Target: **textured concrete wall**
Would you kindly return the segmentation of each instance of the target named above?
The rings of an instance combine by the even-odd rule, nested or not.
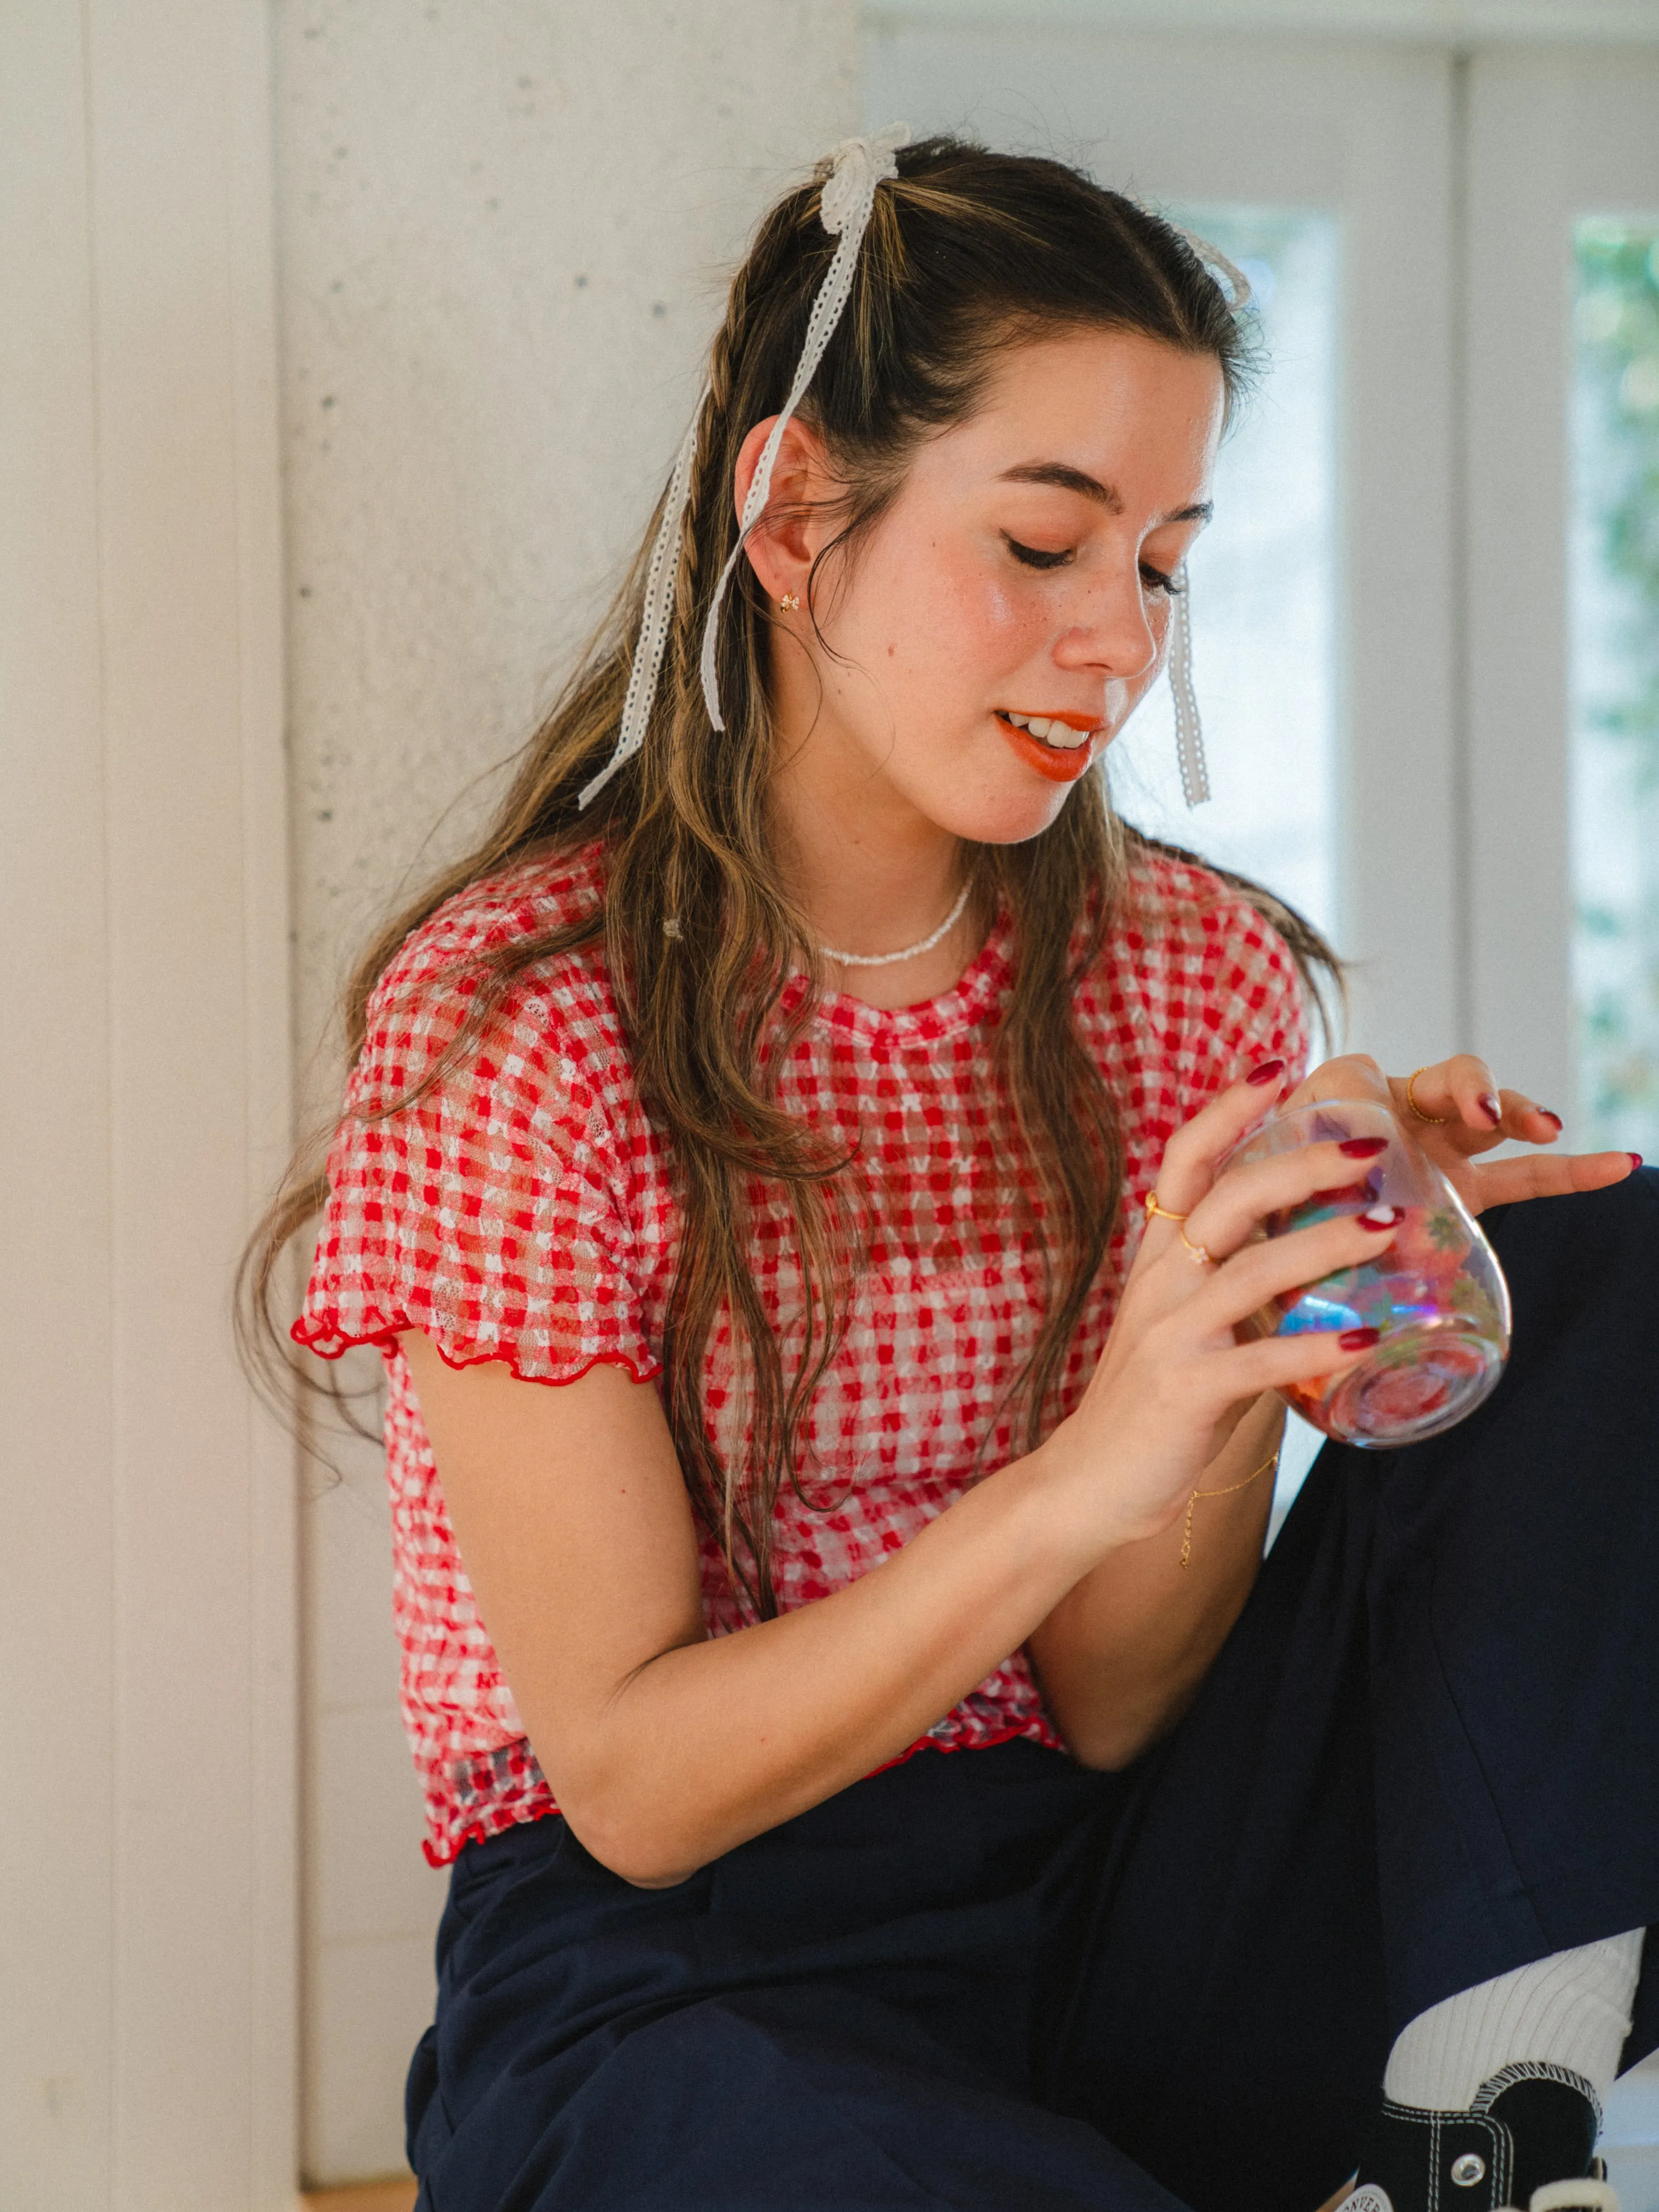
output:
[[[281,0],[276,12],[299,1042],[304,1055],[319,1037],[342,974],[372,919],[461,836],[483,799],[467,786],[517,745],[641,529],[681,433],[729,264],[776,185],[856,123],[857,15],[852,0]],[[318,2179],[368,2174],[398,2164],[400,2072],[430,2004],[429,1938],[442,1884],[418,1859],[419,1807],[395,1716],[386,1528],[374,1453],[336,1452],[342,1481],[318,1477],[307,1526],[307,2165]],[[307,1088],[325,1096],[337,1073],[325,1053]]]

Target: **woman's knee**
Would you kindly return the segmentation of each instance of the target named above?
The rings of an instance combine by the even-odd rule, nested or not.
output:
[[[1644,1169],[1610,1188],[1509,1206],[1492,1224],[1492,1237],[1509,1282],[1514,1307],[1514,1360],[1522,1370],[1569,1354],[1605,1379],[1620,1375],[1628,1386],[1653,1397],[1651,1349],[1659,1324],[1659,1171]]]

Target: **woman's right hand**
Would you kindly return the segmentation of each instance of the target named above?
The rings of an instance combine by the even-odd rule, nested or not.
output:
[[[1340,1217],[1268,1240],[1257,1236],[1267,1216],[1362,1178],[1364,1162],[1384,1149],[1380,1139],[1328,1142],[1224,1171],[1221,1164],[1276,1099],[1284,1063],[1269,1060],[1213,1099],[1170,1139],[1154,1188],[1158,1205],[1183,1221],[1149,1216],[1103,1356],[1079,1406],[1042,1448],[1098,1542],[1108,1547],[1153,1537],[1174,1523],[1246,1407],[1267,1391],[1324,1376],[1357,1362],[1377,1340],[1372,1329],[1243,1339],[1239,1328],[1273,1298],[1376,1257],[1391,1243],[1400,1217],[1396,1209]]]

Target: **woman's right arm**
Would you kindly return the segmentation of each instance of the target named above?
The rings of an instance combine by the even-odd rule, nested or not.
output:
[[[1040,1454],[999,1472],[935,1519],[900,1553],[832,1596],[725,1637],[704,1637],[693,1515],[655,1389],[607,1365],[557,1389],[518,1379],[499,1364],[452,1370],[424,1335],[402,1338],[434,1449],[457,1542],[499,1659],[555,1797],[585,1846],[622,1876],[646,1887],[674,1882],[741,1841],[807,1808],[902,1753],[1006,1657],[1099,1554],[1085,1516],[1069,1512]]]
[[[1240,1407],[1281,1382],[1333,1370],[1350,1358],[1326,1336],[1237,1344],[1233,1326],[1271,1295],[1376,1253],[1388,1239],[1343,1218],[1267,1243],[1245,1243],[1260,1215],[1336,1178],[1324,1146],[1224,1176],[1212,1197],[1211,1249],[1235,1254],[1215,1270],[1194,1271],[1170,1237],[1148,1237],[1133,1269],[1107,1360],[1080,1407],[1041,1448],[981,1480],[881,1565],[831,1596],[725,1637],[704,1636],[694,1519],[656,1391],[604,1364],[559,1388],[518,1379],[498,1363],[453,1369],[417,1331],[403,1336],[462,1559],[538,1760],[571,1826],[596,1856],[633,1883],[660,1887],[826,1798],[904,1751],[1030,1637],[1071,1589],[1115,1550],[1170,1527],[1226,1439]],[[1261,1095],[1239,1085],[1210,1105],[1171,1142],[1170,1158],[1219,1159],[1260,1110]]]

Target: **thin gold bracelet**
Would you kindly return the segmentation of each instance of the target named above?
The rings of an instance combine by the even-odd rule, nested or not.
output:
[[[1249,1486],[1270,1468],[1276,1467],[1282,1446],[1276,1446],[1272,1455],[1243,1480],[1231,1486],[1208,1491],[1196,1489],[1191,1493],[1187,1506],[1179,1565],[1183,1570],[1188,1566],[1191,1554],[1193,1516],[1196,1503],[1201,1498],[1212,1498],[1234,1494]]]

